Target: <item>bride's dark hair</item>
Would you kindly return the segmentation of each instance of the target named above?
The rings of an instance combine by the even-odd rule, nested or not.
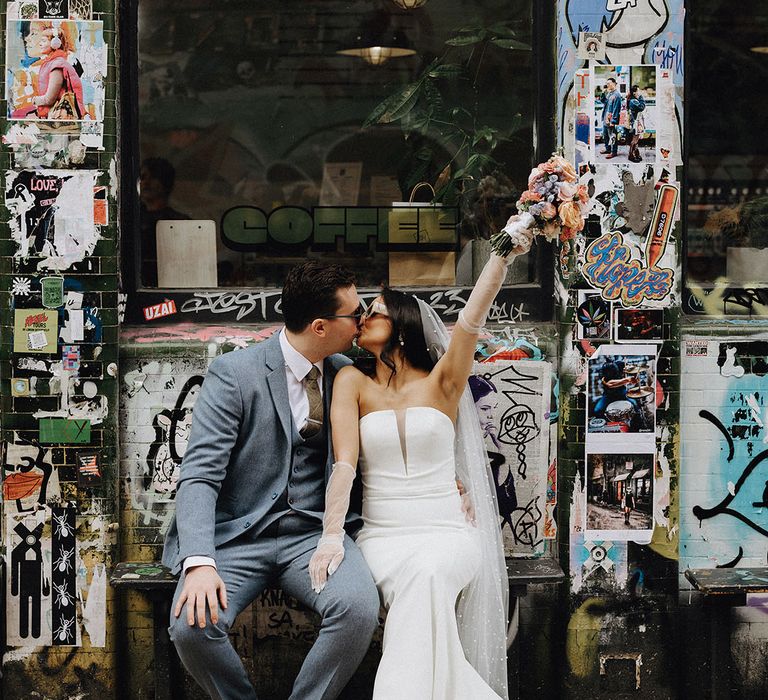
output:
[[[385,286],[382,290],[382,297],[392,323],[392,333],[381,353],[380,357],[382,361],[392,372],[391,378],[396,372],[396,368],[393,358],[394,350],[399,349],[408,363],[416,368],[429,371],[434,367],[434,363],[429,354],[424,336],[421,314],[417,300],[413,295],[389,288]]]

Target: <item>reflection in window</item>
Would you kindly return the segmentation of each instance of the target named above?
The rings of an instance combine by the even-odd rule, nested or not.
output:
[[[736,4],[725,0],[699,0],[690,9],[689,60],[687,70],[689,102],[686,109],[689,141],[687,231],[687,272],[689,284],[704,286],[766,287],[768,282],[768,144],[762,124],[765,120],[760,99],[760,87],[768,77],[768,7],[763,0],[745,0]]]
[[[156,222],[165,218],[214,221],[216,233],[216,269],[219,286],[280,286],[289,267],[310,255],[348,264],[356,271],[361,286],[373,286],[392,280],[447,285],[472,283],[472,237],[484,238],[505,223],[525,182],[532,162],[533,81],[531,67],[531,0],[432,0],[416,10],[406,11],[390,1],[285,0],[279,3],[256,3],[244,0],[166,0],[161,3],[139,0],[139,90],[142,209],[142,284],[157,286]],[[439,213],[423,211],[398,234],[416,227],[412,238],[390,254],[384,241],[407,214],[388,214],[394,202],[427,202],[433,197],[429,187],[414,188],[423,181],[436,188],[444,207]],[[364,128],[364,122],[382,102],[421,80],[428,83],[416,102],[404,99],[393,119]],[[399,47],[386,61],[380,51],[363,59],[355,47],[374,33]],[[520,283],[534,280],[535,265],[519,265]],[[446,177],[463,171],[473,176],[446,188]],[[461,137],[456,125],[481,137],[471,144]],[[151,176],[147,163],[175,177]],[[466,168],[479,161],[483,167],[475,173]],[[453,232],[449,244],[441,237],[448,228]]]

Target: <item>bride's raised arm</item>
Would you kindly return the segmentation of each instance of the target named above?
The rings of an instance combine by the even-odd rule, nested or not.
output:
[[[489,310],[505,279],[508,267],[515,257],[528,252],[534,233],[527,229],[524,233],[528,240],[515,248],[504,258],[493,252],[484,267],[475,285],[465,306],[460,312],[446,352],[433,369],[446,396],[457,401],[464,389],[471,372],[478,335],[484,326]]]
[[[334,381],[331,405],[331,426],[334,463],[326,490],[322,535],[309,564],[309,571],[313,589],[319,593],[325,586],[328,577],[336,571],[344,558],[344,524],[349,505],[351,488],[355,477],[359,451],[359,396],[358,385],[359,371],[352,367],[345,367],[339,371]]]

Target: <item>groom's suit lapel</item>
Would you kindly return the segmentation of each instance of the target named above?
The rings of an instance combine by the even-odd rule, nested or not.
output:
[[[265,362],[267,369],[266,377],[273,403],[289,444],[291,444],[291,413],[285,367],[285,362],[279,341],[279,333],[276,333],[265,342]]]

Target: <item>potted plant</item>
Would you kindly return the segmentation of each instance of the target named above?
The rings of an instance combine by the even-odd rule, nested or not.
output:
[[[489,26],[467,26],[460,29],[446,41],[443,54],[428,63],[415,80],[400,88],[380,103],[367,118],[363,126],[398,124],[411,145],[411,156],[399,176],[401,189],[409,194],[419,182],[430,181],[436,191],[432,202],[450,206],[459,206],[462,214],[460,233],[465,238],[487,238],[504,224],[519,193],[496,155],[519,137],[524,119],[516,108],[519,98],[512,84],[500,89],[495,71],[487,69],[496,61],[508,59],[504,51],[530,51],[530,46],[518,39],[516,31],[505,22]]]

